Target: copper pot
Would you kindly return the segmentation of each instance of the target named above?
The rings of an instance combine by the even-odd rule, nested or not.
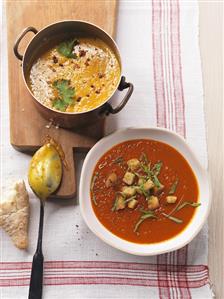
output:
[[[87,22],[76,20],[69,20],[67,21],[63,21],[51,24],[39,31],[33,27],[26,27],[16,41],[14,47],[14,53],[17,58],[22,61],[22,71],[25,84],[37,108],[47,120],[52,119],[54,122],[62,127],[68,128],[72,128],[78,127],[92,123],[105,116],[111,114],[115,114],[122,110],[128,101],[133,91],[133,84],[125,81],[125,77],[121,75],[120,80],[113,92],[115,92],[117,88],[120,91],[127,88],[127,93],[117,107],[113,108],[108,102],[111,98],[113,94],[97,107],[91,110],[84,112],[66,112],[56,111],[40,103],[34,96],[28,84],[30,70],[33,64],[41,55],[43,53],[57,43],[69,38],[74,37],[74,32],[79,36],[87,36],[100,38],[102,40],[114,51],[122,69],[121,57],[117,46],[112,37],[107,34],[104,30],[93,24]],[[21,55],[18,50],[21,39],[29,32],[33,32],[35,34],[27,46],[24,55]]]

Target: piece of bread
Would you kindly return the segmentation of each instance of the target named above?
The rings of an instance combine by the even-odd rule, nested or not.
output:
[[[26,249],[28,246],[28,235],[29,213],[29,197],[25,185],[24,181],[20,181],[15,184],[12,195],[5,201],[0,203],[0,226],[8,233],[16,247],[20,249]]]

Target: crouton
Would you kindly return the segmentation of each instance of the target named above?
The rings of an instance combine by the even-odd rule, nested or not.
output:
[[[134,174],[130,172],[126,172],[123,178],[123,182],[124,182],[128,185],[132,185],[134,181],[135,177],[135,174]]]
[[[105,184],[107,188],[108,188],[115,185],[116,184],[118,179],[116,173],[111,173],[106,180]]]
[[[120,194],[118,194],[116,198],[116,210],[119,210],[124,209],[126,204],[125,203],[125,198]]]
[[[138,202],[138,200],[134,199],[133,199],[129,201],[128,204],[128,208],[133,209],[137,206]]]
[[[135,195],[136,193],[136,188],[134,187],[130,187],[124,186],[122,189],[123,194],[128,198],[129,197],[131,197]]]
[[[139,168],[140,166],[140,161],[139,160],[134,158],[135,159],[131,159],[127,161],[128,166],[131,170],[135,170]]]
[[[174,204],[177,200],[177,196],[166,196],[166,202],[170,204]]]
[[[159,206],[159,201],[158,197],[154,196],[150,196],[148,200],[148,209],[150,210],[154,210],[158,208],[159,208],[160,204]]]
[[[144,178],[141,178],[141,176],[138,180],[138,184],[139,186],[144,184],[145,182]]]
[[[154,184],[152,180],[150,179],[148,179],[143,185],[143,187],[144,191],[148,192],[150,189],[154,187]]]

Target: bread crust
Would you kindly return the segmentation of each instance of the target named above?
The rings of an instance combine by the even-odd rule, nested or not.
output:
[[[21,249],[26,249],[28,246],[28,236],[29,216],[30,212],[29,203],[29,198],[24,181],[20,181],[15,184],[13,191],[13,194],[5,201],[0,203],[0,225],[8,234],[11,238],[15,246]]]

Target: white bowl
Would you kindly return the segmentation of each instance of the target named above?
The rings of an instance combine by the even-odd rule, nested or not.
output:
[[[92,231],[94,233],[101,239],[108,244],[127,253],[138,255],[145,255],[147,256],[160,254],[179,249],[189,243],[198,233],[201,229],[207,218],[210,210],[211,200],[208,176],[206,170],[201,165],[189,146],[184,139],[175,133],[165,129],[157,128],[128,128],[126,129],[119,130],[112,134],[103,138],[88,152],[83,165],[80,182],[79,193],[80,206],[82,215],[86,223]],[[134,139],[151,139],[161,141],[170,145],[180,152],[183,155],[190,165],[197,179],[199,187],[199,201],[202,205],[196,211],[191,221],[185,229],[179,234],[172,238],[162,242],[150,244],[141,244],[130,242],[120,238],[109,231],[100,223],[95,214],[92,207],[90,195],[90,188],[91,178],[96,164],[103,154],[113,147],[115,145],[128,140],[132,140]]]

